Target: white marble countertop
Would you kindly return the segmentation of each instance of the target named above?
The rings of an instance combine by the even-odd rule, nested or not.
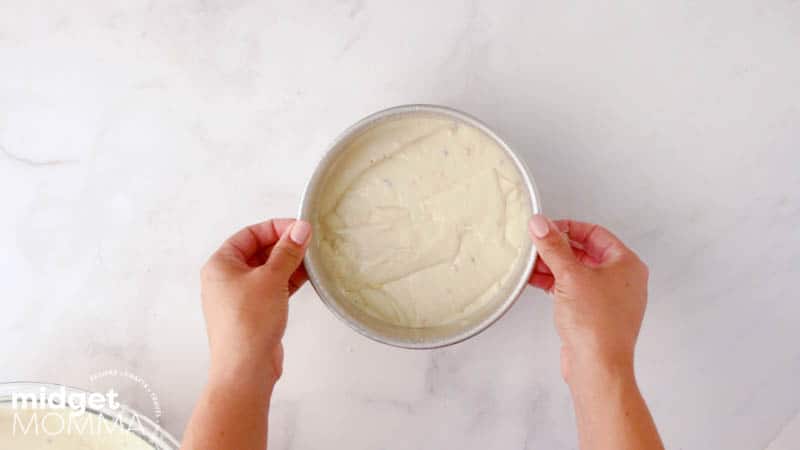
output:
[[[89,388],[91,375],[106,369],[126,370],[146,380],[161,401],[163,425],[179,437],[206,376],[207,346],[198,299],[198,270],[211,250],[238,226],[270,217],[295,215],[303,186],[326,145],[346,126],[374,110],[401,103],[439,103],[462,109],[487,121],[526,157],[540,188],[547,213],[603,223],[626,239],[651,265],[650,304],[638,351],[638,377],[666,442],[671,449],[797,449],[800,445],[800,231],[800,2],[791,0],[559,2],[439,1],[435,2],[191,0],[168,2],[93,1],[54,3],[21,0],[0,2],[0,245],[2,312],[0,316],[0,380],[54,381]],[[286,368],[274,401],[270,442],[279,449],[574,449],[576,442],[570,398],[559,374],[557,337],[551,322],[551,301],[543,294],[529,289],[506,317],[474,340],[436,351],[402,351],[371,342],[338,322],[308,286],[293,299],[286,341]],[[130,389],[135,404],[145,393]]]

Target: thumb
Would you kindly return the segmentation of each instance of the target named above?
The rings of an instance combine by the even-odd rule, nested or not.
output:
[[[550,269],[556,278],[563,276],[568,272],[578,265],[578,261],[574,254],[570,245],[558,228],[550,219],[540,214],[536,214],[531,219],[529,223],[529,231],[538,254]]]
[[[269,273],[276,277],[277,281],[288,283],[291,276],[298,268],[302,262],[308,242],[311,235],[311,227],[309,223],[301,220],[297,220],[286,230],[272,249],[269,257],[262,267]]]

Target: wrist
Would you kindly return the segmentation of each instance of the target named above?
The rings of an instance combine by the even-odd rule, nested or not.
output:
[[[235,370],[212,368],[209,371],[208,388],[213,391],[218,392],[224,392],[233,397],[238,397],[242,395],[256,396],[270,399],[278,377],[271,376],[266,372],[257,374],[250,372],[242,372]]]
[[[566,363],[565,380],[573,392],[586,391],[595,391],[605,389],[611,386],[636,385],[633,358],[622,355],[610,356],[595,353],[591,355],[569,354]]]
[[[221,414],[226,417],[219,419],[223,421],[236,421],[238,426],[246,425],[250,420],[241,418],[245,416],[258,417],[262,414],[266,414],[269,409],[272,399],[274,383],[252,380],[243,381],[237,378],[224,377],[217,373],[211,373],[203,392],[204,405],[210,411],[220,411],[224,413],[210,413],[217,416]]]
[[[585,361],[575,365],[571,368],[572,372],[567,382],[573,394],[607,392],[619,388],[623,388],[631,386],[636,386],[636,377],[633,368],[633,363],[625,361],[612,361],[594,360],[592,361]]]
[[[212,358],[209,370],[209,384],[222,387],[229,386],[240,386],[251,391],[266,393],[271,393],[280,375],[280,368],[275,365],[271,358],[258,357],[254,356],[243,358],[229,356],[222,358]]]

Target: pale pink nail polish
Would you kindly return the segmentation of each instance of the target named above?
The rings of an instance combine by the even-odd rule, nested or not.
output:
[[[310,235],[311,231],[311,227],[309,223],[301,220],[297,220],[293,225],[290,232],[290,239],[299,245],[303,245],[307,240]]]
[[[549,232],[550,227],[549,224],[549,220],[544,216],[539,214],[535,214],[530,220],[529,225],[531,232],[538,238],[544,238]]]

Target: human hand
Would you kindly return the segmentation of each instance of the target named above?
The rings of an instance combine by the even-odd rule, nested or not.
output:
[[[542,215],[535,215],[529,223],[530,233],[539,256],[529,283],[553,294],[556,327],[562,342],[561,362],[562,374],[571,388],[606,374],[621,375],[632,378],[634,350],[647,302],[648,267],[612,233],[597,225],[566,220],[554,222]]]
[[[217,379],[274,383],[281,376],[283,359],[282,339],[288,318],[288,298],[306,281],[307,276],[301,263],[311,234],[311,227],[307,222],[290,219],[274,219],[246,227],[228,239],[210,258],[203,268],[201,276],[202,301],[211,355],[211,379]]]

